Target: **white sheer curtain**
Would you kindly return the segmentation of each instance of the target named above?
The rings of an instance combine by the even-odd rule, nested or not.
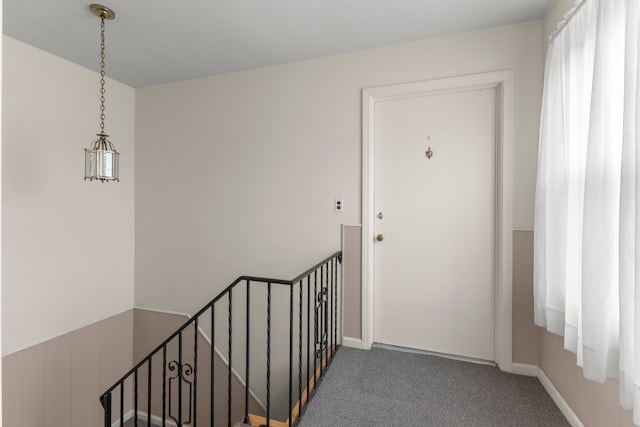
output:
[[[534,272],[535,322],[552,332],[564,336],[565,348],[577,354],[577,360],[587,378],[601,382],[608,378],[620,379],[621,403],[625,409],[634,409],[634,423],[640,425],[640,95],[638,60],[639,0],[585,0],[550,44],[546,58],[535,211],[535,249]]]

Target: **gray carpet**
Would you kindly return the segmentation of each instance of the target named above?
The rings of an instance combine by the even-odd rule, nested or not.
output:
[[[133,419],[129,419],[124,423],[124,427],[135,427],[135,420]],[[139,419],[138,422],[138,427],[147,427],[148,425],[146,419],[144,420]],[[153,423],[151,423],[151,427],[161,427]]]
[[[459,426],[536,426],[570,426],[567,421],[536,378],[507,374],[495,367],[425,355],[375,348],[369,351],[341,347],[301,420],[298,427],[321,427],[388,426],[392,427]]]

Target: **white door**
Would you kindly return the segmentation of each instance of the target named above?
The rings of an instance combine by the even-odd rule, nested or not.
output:
[[[374,337],[375,342],[494,361],[494,302],[495,158],[496,88],[486,88],[384,101],[376,103],[374,137],[375,144],[374,227],[378,241],[374,245]]]

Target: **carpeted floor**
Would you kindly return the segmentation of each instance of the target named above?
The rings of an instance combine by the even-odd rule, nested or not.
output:
[[[124,423],[124,427],[135,427],[135,420],[133,419],[129,419]],[[144,420],[140,420],[139,418],[138,423],[138,427],[147,427],[148,425],[146,419]],[[153,423],[152,422],[151,427],[161,427],[157,425]]]
[[[375,348],[369,351],[341,348],[302,418],[298,427],[348,427],[365,426],[369,427],[484,426],[516,426],[520,427],[569,426],[568,422],[536,378],[503,373],[496,367],[442,358],[434,356]]]

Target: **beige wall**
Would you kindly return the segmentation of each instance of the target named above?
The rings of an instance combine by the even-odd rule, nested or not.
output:
[[[303,62],[145,88],[136,91],[136,147],[144,154],[136,157],[136,305],[190,313],[241,273],[287,277],[340,247],[341,223],[360,223],[361,183],[361,90],[367,87],[506,69],[515,70],[514,161],[514,225],[531,228],[533,221],[533,193],[542,68],[542,22],[537,21]],[[333,198],[345,198],[345,213],[333,213]]]
[[[3,425],[10,427],[78,427],[97,426],[103,423],[103,411],[98,397],[131,367],[133,350],[133,310],[128,311],[9,355],[3,358]]]
[[[88,146],[99,129],[98,90],[99,74],[66,61],[4,35],[3,67],[2,168],[2,331],[3,355],[8,355],[133,308],[134,224],[134,89],[107,79],[106,128],[121,154],[121,182],[104,184],[83,181],[84,153],[82,149]]]
[[[514,225],[531,228],[533,221],[533,190],[542,71],[542,21],[536,21],[302,62],[144,88],[136,90],[136,185],[135,306],[191,314],[241,274],[289,278],[340,248],[341,224],[361,223],[361,96],[363,88],[506,69],[515,70],[514,134]],[[344,198],[344,213],[334,213],[332,201]],[[286,320],[286,310],[275,312],[276,321]]]
[[[135,117],[136,156],[135,305],[192,313],[241,273],[290,277],[340,246],[340,224],[360,222],[361,175],[360,90],[367,87],[505,69],[515,69],[514,178],[514,226],[530,228],[533,222],[533,193],[542,65],[541,22],[537,21],[333,57],[141,89],[135,91],[115,82],[108,81],[107,128],[122,155],[121,184],[82,183],[82,150],[96,131],[95,96],[96,74],[5,37],[4,69],[3,162],[3,264],[12,266],[3,272],[3,312],[5,355],[35,344],[47,345],[47,340],[132,307],[133,285],[133,129]],[[87,234],[95,222],[106,224],[97,239],[107,246],[106,263],[117,266],[112,277],[95,274],[105,257],[94,257],[89,245],[97,238]],[[57,147],[55,163],[32,157],[34,147]],[[333,199],[345,199],[344,214],[333,213]],[[80,163],[71,160],[76,149]],[[38,260],[37,269],[29,260]]]
[[[617,381],[609,380],[602,384],[591,381],[585,379],[581,368],[576,365],[576,355],[563,349],[563,338],[543,330],[542,335],[542,346],[540,366],[572,410],[586,427],[597,427],[601,426],[614,427],[634,427],[631,411],[622,411],[619,401],[619,385]]]

